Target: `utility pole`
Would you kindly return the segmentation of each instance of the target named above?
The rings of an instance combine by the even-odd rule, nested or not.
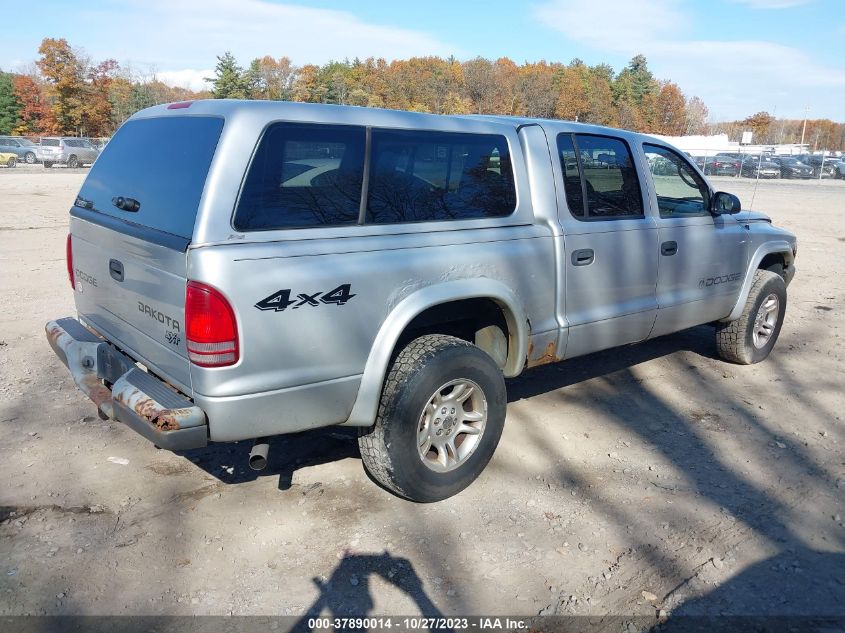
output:
[[[810,108],[811,107],[807,106],[805,108],[805,114],[802,127],[801,145],[803,150],[803,148],[806,128],[807,118]]]

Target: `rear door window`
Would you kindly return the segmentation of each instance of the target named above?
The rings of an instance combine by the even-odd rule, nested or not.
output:
[[[261,140],[251,164],[237,205],[233,225],[238,230],[265,230],[351,224],[358,223],[363,179],[366,132],[364,127],[310,124],[277,123],[268,127]]]
[[[506,137],[499,135],[375,129],[372,133],[372,153],[367,205],[367,221],[378,224],[500,217],[509,215],[515,210],[516,196],[512,166]]]
[[[560,134],[557,138],[559,157],[566,180],[564,184],[571,213],[576,219],[592,220],[644,218],[643,200],[639,181],[630,150],[626,142],[620,138],[583,134]],[[577,164],[581,193],[579,197],[574,168]]]
[[[163,117],[131,120],[122,126],[97,159],[83,185],[77,200],[77,206],[139,225],[188,239],[192,236],[197,212],[209,169],[224,122],[221,117],[191,116],[167,116]],[[133,198],[140,203],[139,211],[131,213],[116,208],[112,201],[116,197]]]

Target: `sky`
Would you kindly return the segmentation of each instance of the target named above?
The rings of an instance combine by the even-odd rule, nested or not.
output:
[[[589,64],[608,63],[618,71],[636,54],[643,53],[656,77],[675,81],[688,96],[700,96],[708,106],[712,121],[739,119],[763,110],[782,118],[827,118],[845,122],[845,13],[842,0],[442,0],[413,2],[366,0],[314,0],[295,3],[282,0],[40,0],[36,2],[10,2],[3,8],[6,25],[0,57],[0,69],[17,72],[32,66],[43,37],[65,38],[96,61],[112,57],[141,76],[156,76],[169,84],[203,89],[203,78],[211,75],[217,56],[229,49],[243,66],[263,55],[288,56],[296,65],[373,56],[390,60],[418,55],[454,56],[460,59],[509,57],[518,63],[541,60],[567,62],[577,57]]]

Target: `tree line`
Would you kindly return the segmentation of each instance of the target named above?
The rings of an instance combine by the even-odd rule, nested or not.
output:
[[[644,56],[638,54],[618,73],[608,64],[589,65],[576,58],[568,64],[542,61],[519,64],[506,57],[491,60],[479,57],[465,61],[433,56],[390,61],[372,58],[295,66],[289,58],[258,57],[243,68],[229,51],[218,57],[209,92],[169,87],[156,78],[141,77],[111,59],[95,63],[63,39],[44,38],[34,67],[25,73],[0,73],[0,134],[109,136],[127,118],[137,110],[160,103],[203,98],[263,99],[378,107],[444,114],[496,114],[565,119],[672,136],[726,132],[736,141],[745,129],[753,129],[756,143],[799,142],[802,121],[780,120],[761,112],[742,121],[710,124],[708,108],[699,97],[685,95],[676,83],[654,77]],[[837,149],[845,147],[845,124],[824,120],[807,121],[806,140],[816,146]]]
[[[214,98],[275,99],[396,109],[443,114],[496,114],[565,119],[671,135],[706,132],[708,109],[698,97],[687,98],[675,83],[656,79],[649,69],[645,56],[638,55],[618,74],[607,64],[589,66],[577,58],[570,63],[527,62],[519,65],[505,56],[494,61],[480,57],[461,62],[455,58],[419,57],[389,62],[374,58],[330,62],[321,66],[309,64],[297,68],[286,56],[278,59],[268,56],[254,60],[244,69],[228,51],[217,59],[211,92]]]

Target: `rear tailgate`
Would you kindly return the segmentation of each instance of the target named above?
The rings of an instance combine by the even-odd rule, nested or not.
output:
[[[217,117],[167,116],[130,120],[117,133],[92,168],[71,211],[71,239],[76,305],[81,318],[117,346],[186,393],[191,394],[190,368],[184,334],[184,307],[187,276],[187,251],[211,160],[224,122]],[[121,204],[117,199],[137,201],[137,210],[130,204]]]

